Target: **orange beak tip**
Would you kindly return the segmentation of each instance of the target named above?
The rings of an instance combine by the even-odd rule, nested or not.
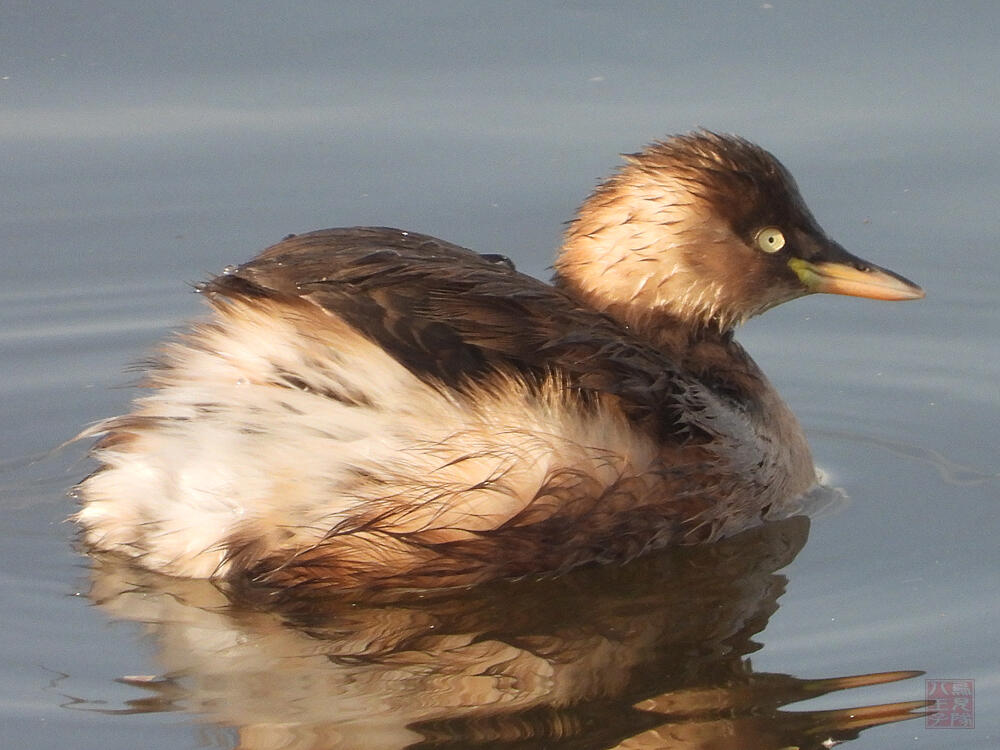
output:
[[[844,263],[830,262],[813,263],[794,257],[788,264],[808,289],[813,292],[837,294],[889,301],[914,300],[925,297],[925,291],[919,286],[899,275],[876,266],[871,266],[863,270]]]

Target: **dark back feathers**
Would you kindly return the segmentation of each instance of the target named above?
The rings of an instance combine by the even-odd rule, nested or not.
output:
[[[204,292],[229,297],[299,297],[330,311],[379,345],[417,376],[460,391],[500,371],[519,375],[529,381],[556,372],[585,397],[589,394],[616,395],[624,412],[662,440],[668,436],[690,440],[701,432],[689,417],[705,405],[697,384],[682,374],[676,362],[644,341],[633,338],[621,324],[601,313],[582,306],[561,290],[516,271],[509,258],[478,253],[428,236],[389,228],[328,229],[287,238],[250,261],[204,285]]]

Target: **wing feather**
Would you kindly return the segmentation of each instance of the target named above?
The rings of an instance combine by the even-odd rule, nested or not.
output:
[[[225,297],[295,297],[307,300],[348,323],[391,354],[417,376],[459,390],[499,372],[516,374],[529,381],[555,373],[582,393],[615,395],[628,417],[652,430],[661,440],[671,435],[689,440],[698,432],[687,417],[704,405],[693,402],[697,388],[669,356],[630,334],[619,322],[581,305],[557,288],[516,271],[506,257],[485,255],[428,236],[389,228],[359,227],[325,230],[289,237],[264,251],[257,258],[204,285],[204,292]]]

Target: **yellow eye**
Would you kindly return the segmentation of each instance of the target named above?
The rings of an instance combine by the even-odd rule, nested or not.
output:
[[[774,253],[779,251],[785,246],[785,238],[781,230],[776,227],[766,227],[758,231],[754,240],[757,247],[761,250],[768,253]]]

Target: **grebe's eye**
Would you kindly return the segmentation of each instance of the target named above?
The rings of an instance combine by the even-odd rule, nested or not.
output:
[[[767,253],[774,253],[780,251],[785,245],[785,238],[781,230],[776,227],[770,226],[762,229],[757,232],[754,242],[759,249]]]

